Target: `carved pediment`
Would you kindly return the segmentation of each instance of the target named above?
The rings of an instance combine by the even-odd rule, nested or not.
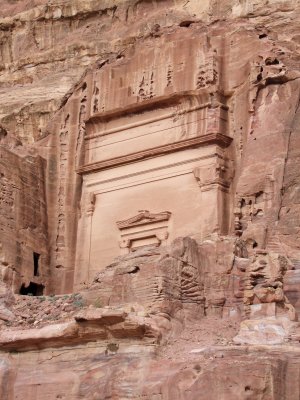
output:
[[[138,214],[135,216],[125,220],[117,222],[117,225],[120,230],[137,226],[149,224],[169,220],[171,213],[167,211],[162,212],[158,213],[152,213],[147,210],[140,210]]]

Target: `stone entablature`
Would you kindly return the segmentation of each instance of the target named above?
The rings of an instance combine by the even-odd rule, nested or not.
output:
[[[164,97],[152,99],[124,109],[95,115],[86,122],[85,151],[85,163],[76,171],[81,174],[89,173],[146,159],[197,146],[207,145],[216,143],[222,147],[226,147],[230,144],[232,139],[226,135],[227,119],[227,107],[209,95],[205,90],[185,93],[168,98]]]

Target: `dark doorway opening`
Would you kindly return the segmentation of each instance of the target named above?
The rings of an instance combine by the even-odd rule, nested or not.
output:
[[[21,296],[22,295],[26,295],[39,296],[43,295],[44,290],[45,286],[41,284],[38,284],[31,282],[30,283],[28,286],[25,286],[25,284],[22,284],[20,291]]]
[[[34,276],[39,276],[39,264],[40,254],[39,254],[35,252],[33,254],[34,270]]]

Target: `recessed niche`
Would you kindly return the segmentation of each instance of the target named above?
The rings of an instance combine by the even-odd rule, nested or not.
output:
[[[27,286],[24,285],[26,284],[22,284],[20,291],[21,296],[22,295],[35,296],[39,296],[43,295],[44,290],[45,286],[41,284],[33,283],[35,282],[29,282],[31,283]]]

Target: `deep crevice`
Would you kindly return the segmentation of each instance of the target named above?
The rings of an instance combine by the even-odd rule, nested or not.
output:
[[[39,264],[40,254],[39,254],[35,252],[33,254],[34,270],[34,276],[39,276]]]
[[[128,274],[134,274],[140,271],[140,268],[137,266],[135,266],[133,270],[129,271]]]

